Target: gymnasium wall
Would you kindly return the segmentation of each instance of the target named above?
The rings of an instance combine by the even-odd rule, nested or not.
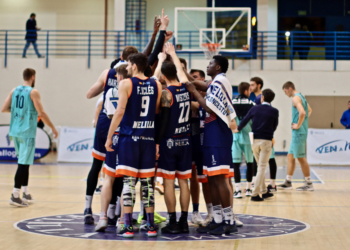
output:
[[[91,68],[87,69],[87,59],[60,59],[50,58],[49,69],[45,68],[45,60],[37,59],[16,59],[10,58],[7,68],[0,67],[0,84],[1,88],[0,95],[1,105],[12,88],[22,84],[22,72],[25,67],[33,67],[37,72],[36,88],[40,91],[44,107],[55,125],[91,127],[97,98],[86,100],[86,92],[95,81],[104,69],[109,67],[110,60],[98,59],[92,60]],[[350,61],[337,61],[337,72],[333,71],[333,61],[294,61],[294,71],[290,71],[290,61],[278,60],[264,60],[264,70],[260,70],[260,60],[247,61],[241,60],[235,60],[235,70],[231,70],[231,64],[227,75],[233,85],[237,85],[243,81],[249,81],[250,77],[259,76],[264,80],[264,88],[270,88],[276,93],[276,97],[272,105],[280,111],[280,122],[275,136],[276,140],[276,151],[283,151],[283,140],[287,140],[285,150],[288,150],[291,134],[291,99],[283,94],[282,85],[289,80],[295,83],[298,91],[307,96],[349,96],[350,86],[348,82],[350,78]],[[206,60],[192,60],[192,68],[199,68],[205,70],[208,63]],[[0,124],[9,123],[11,115],[0,113]],[[343,104],[345,110],[347,104]]]
[[[0,29],[25,29],[26,22],[32,12],[36,13],[37,26],[44,30],[51,29],[65,30],[69,29],[82,30],[104,30],[104,1],[102,0],[96,1],[72,0],[47,1],[49,0],[2,0],[0,3]],[[114,28],[114,0],[108,0],[108,29],[113,30]]]

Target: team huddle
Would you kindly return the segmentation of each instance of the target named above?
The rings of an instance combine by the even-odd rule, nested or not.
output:
[[[177,56],[174,46],[166,42],[172,37],[172,32],[166,31],[170,19],[163,12],[161,17],[155,19],[153,36],[142,54],[134,46],[126,46],[120,58],[113,62],[110,69],[104,70],[96,82],[88,91],[87,98],[93,98],[103,93],[102,107],[97,119],[93,151],[93,162],[88,177],[84,213],[84,224],[95,224],[91,207],[94,192],[97,185],[99,173],[102,167],[105,175],[101,193],[101,214],[95,230],[103,233],[108,226],[118,226],[118,236],[132,238],[135,230],[142,230],[150,237],[156,237],[159,229],[164,234],[189,233],[188,216],[191,195],[193,210],[191,221],[198,226],[197,232],[218,235],[236,233],[243,224],[233,213],[233,198],[242,198],[240,166],[244,156],[247,167],[245,196],[257,202],[273,197],[277,189],[275,182],[277,167],[274,157],[274,133],[278,125],[278,110],[270,105],[276,94],[270,89],[261,90],[264,81],[258,77],[252,78],[250,83],[244,81],[238,85],[239,96],[233,98],[232,85],[225,75],[228,69],[228,61],[224,56],[216,55],[210,60],[206,73],[213,80],[205,82],[205,73],[201,70],[192,70],[188,73],[185,61]],[[15,178],[15,185],[10,204],[18,206],[27,206],[33,199],[28,190],[29,166],[33,163],[35,144],[34,120],[39,115],[42,120],[51,127],[56,137],[57,132],[42,107],[37,91],[33,89],[35,80],[35,71],[27,69],[24,74],[25,84],[12,90],[3,107],[1,112],[11,112],[10,136],[14,139],[18,158],[18,168]],[[304,97],[296,91],[293,83],[287,82],[282,87],[286,95],[293,98],[292,140],[288,157],[288,174],[285,182],[279,187],[288,189],[292,187],[291,181],[295,168],[295,158],[299,159],[305,178],[305,185],[299,188],[300,191],[313,191],[310,172],[305,156],[305,147],[309,117],[311,110]],[[165,218],[155,212],[155,201],[154,194],[156,177],[162,177],[164,188],[164,199],[169,217]],[[199,213],[199,183],[201,183],[208,214],[204,220]],[[140,181],[140,214],[136,221],[132,218],[136,197],[136,183]],[[177,178],[180,191],[181,216],[177,219],[176,212],[175,180]],[[266,187],[265,180],[265,168],[270,164],[271,183]],[[235,192],[230,180],[235,177]],[[19,199],[21,187],[23,188],[23,199]],[[156,45],[153,47],[158,30],[159,35]],[[160,228],[159,224],[166,221],[167,225]]]

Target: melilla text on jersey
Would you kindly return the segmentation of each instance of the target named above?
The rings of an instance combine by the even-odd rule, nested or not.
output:
[[[154,121],[134,121],[133,126],[133,128],[140,129],[153,129],[154,127]]]
[[[186,126],[180,127],[175,129],[175,134],[177,134],[184,133],[190,130],[190,125],[192,124],[187,124]]]

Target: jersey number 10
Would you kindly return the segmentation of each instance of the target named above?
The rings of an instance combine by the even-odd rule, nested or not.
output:
[[[18,108],[22,109],[24,105],[24,96],[21,96],[17,95],[16,98],[16,108]]]

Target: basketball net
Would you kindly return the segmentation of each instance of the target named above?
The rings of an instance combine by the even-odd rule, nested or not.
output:
[[[206,59],[212,59],[213,57],[214,56],[219,54],[220,50],[220,44],[218,43],[204,43],[206,44],[202,44],[202,48],[205,55]]]

